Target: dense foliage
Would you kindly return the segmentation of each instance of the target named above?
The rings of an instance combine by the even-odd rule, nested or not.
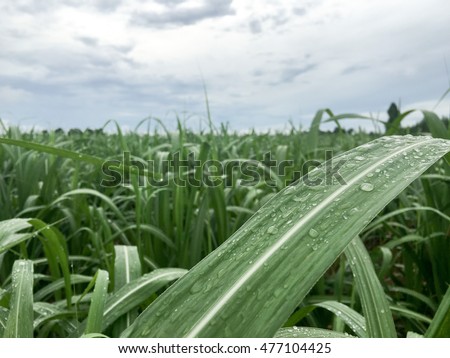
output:
[[[106,129],[39,132],[4,127],[0,143],[0,337],[61,337],[103,334],[114,337],[120,336],[183,335],[188,331],[207,336],[251,336],[272,335],[279,327],[278,336],[320,336],[324,334],[366,336],[406,336],[409,331],[428,336],[449,336],[450,276],[450,169],[442,157],[449,149],[448,141],[427,140],[419,143],[406,136],[396,141],[375,141],[372,148],[363,145],[382,135],[338,130],[333,134],[318,131],[324,111],[318,113],[309,131],[291,130],[284,133],[235,133],[223,126],[198,133],[179,125],[177,131],[169,132],[155,122],[144,123],[134,131],[109,133]],[[339,220],[331,221],[325,214],[317,213],[324,232],[336,227],[325,241],[324,253],[336,250],[323,265],[326,272],[284,281],[283,271],[272,286],[256,281],[248,287],[250,305],[260,293],[266,303],[259,306],[270,312],[282,300],[290,299],[284,324],[270,321],[269,316],[256,319],[259,328],[267,320],[267,329],[255,328],[238,308],[247,304],[246,298],[240,298],[227,310],[219,329],[197,328],[185,327],[185,331],[170,330],[182,317],[178,310],[176,294],[181,291],[185,300],[221,280],[239,281],[238,273],[226,268],[224,277],[219,277],[220,250],[248,261],[243,242],[250,234],[258,238],[282,236],[284,228],[298,221],[315,207],[304,204],[317,196],[317,203],[331,201],[329,192],[340,186],[337,175],[324,185],[294,186],[300,193],[298,197],[284,188],[306,174],[314,175],[316,166],[331,158],[349,161],[341,167],[351,180],[365,170],[384,171],[385,176],[375,191],[370,183],[363,182],[359,187],[363,194],[346,193],[337,207]],[[437,138],[450,138],[449,126],[426,111],[427,129]],[[313,287],[304,297],[293,295],[302,279]],[[231,323],[236,319],[249,325],[247,331],[234,330]],[[397,176],[412,183],[405,190],[392,179]],[[182,291],[183,282],[171,290],[166,289],[182,275],[187,291]],[[378,201],[382,210],[373,221],[369,206],[376,207]],[[277,285],[293,287],[290,296],[279,292]],[[298,266],[306,262],[287,263],[280,258],[275,266]],[[139,317],[141,330],[131,325],[145,308],[154,306]],[[305,226],[306,233],[314,240],[319,230]],[[202,300],[196,300],[193,310],[203,312]],[[144,124],[157,125],[157,129],[142,131]],[[212,252],[191,274],[185,273]],[[265,231],[252,231],[252,223],[258,223]],[[212,275],[200,274],[207,263]],[[395,132],[398,123],[393,119],[388,127]],[[351,235],[346,242],[332,235]],[[272,290],[270,302],[261,290]],[[281,198],[289,194],[293,199],[287,204]],[[352,213],[361,220],[350,225]],[[353,233],[345,227],[362,227]],[[306,259],[315,252],[302,251]],[[346,116],[332,116],[337,123]],[[266,208],[276,204],[276,209],[269,213]],[[392,163],[382,161],[391,155]],[[287,328],[294,326],[311,327],[298,329]],[[226,241],[234,234],[232,243]]]

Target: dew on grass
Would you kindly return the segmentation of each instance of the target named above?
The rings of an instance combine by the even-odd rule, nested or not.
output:
[[[309,231],[309,236],[313,237],[314,238],[318,236],[319,234],[320,233],[316,230],[312,228]]]
[[[363,191],[368,192],[372,191],[374,188],[374,186],[370,183],[365,183],[367,182],[360,184],[360,189]]]

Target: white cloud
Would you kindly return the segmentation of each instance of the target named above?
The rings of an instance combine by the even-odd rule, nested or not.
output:
[[[30,93],[19,88],[16,88],[8,86],[0,86],[0,105],[6,103],[6,104],[19,102],[23,103],[31,94]]]
[[[64,126],[102,124],[107,118],[116,118],[131,126],[151,113],[163,117],[172,110],[204,114],[203,77],[206,83],[214,117],[219,121],[229,121],[232,127],[281,127],[290,118],[307,126],[312,114],[319,108],[329,107],[338,112],[366,112],[383,113],[391,102],[401,99],[403,103],[434,102],[449,85],[443,58],[450,59],[450,45],[448,41],[450,3],[444,0],[417,1],[387,0],[359,2],[347,0],[302,1],[302,8],[292,1],[227,1],[215,6],[205,0],[139,1],[50,1],[45,5],[22,0],[0,4],[0,11],[7,15],[0,24],[0,41],[4,49],[0,55],[0,83],[11,98],[26,94],[27,106],[10,99],[0,110],[13,112],[19,117],[33,117],[36,122],[59,126],[64,117]]]

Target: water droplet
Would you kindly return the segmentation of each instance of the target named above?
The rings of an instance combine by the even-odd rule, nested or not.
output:
[[[270,226],[267,231],[270,234],[276,234],[278,232],[278,228],[275,226]]]
[[[319,235],[318,231],[312,228],[309,231],[309,236],[310,236],[314,238],[318,236]]]
[[[355,160],[360,161],[362,161],[366,159],[362,156],[357,156],[356,155]]]
[[[296,196],[292,199],[296,202],[305,202],[307,199],[309,195],[310,197],[310,193],[309,193],[305,195]]]
[[[286,188],[283,194],[284,195],[288,195],[296,190],[297,189],[293,186],[290,186]]]
[[[373,190],[374,188],[374,186],[372,184],[368,183],[362,183],[360,187],[361,190],[364,191],[369,192]]]
[[[190,293],[193,294],[198,292],[203,289],[203,284],[201,282],[197,281],[190,289]]]
[[[273,291],[273,296],[275,297],[279,297],[281,294],[283,290],[280,288],[278,288]]]

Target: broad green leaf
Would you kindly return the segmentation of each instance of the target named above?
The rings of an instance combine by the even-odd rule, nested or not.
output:
[[[369,255],[363,243],[358,236],[346,247],[345,254],[353,273],[359,295],[361,299],[362,307],[367,327],[367,333],[370,338],[392,338],[397,336],[393,319],[385,293],[376,273]]]
[[[428,329],[425,334],[425,337],[444,338],[450,338],[450,288],[449,286],[442,300]]]
[[[116,245],[114,248],[115,253],[114,276],[114,291],[117,291],[125,285],[136,279],[141,276],[141,266],[138,252],[137,247],[131,246]]]
[[[351,330],[359,336],[357,337],[366,338],[367,336],[366,322],[363,316],[351,308],[339,302],[335,301],[326,301],[315,304],[315,306],[324,308],[335,314],[339,318],[348,325]]]
[[[65,287],[65,282],[64,278],[61,278],[45,286],[34,294],[34,301],[36,302],[41,301],[45,298],[50,295],[54,292],[60,289]],[[70,284],[73,285],[81,283],[87,283],[92,280],[92,276],[79,275],[75,274],[70,276]]]
[[[84,334],[97,333],[101,332],[102,328],[103,314],[104,307],[107,297],[107,293],[109,281],[109,275],[107,271],[102,270],[98,270],[96,275],[96,279],[94,291],[92,297],[91,303],[87,320],[86,328]]]
[[[274,338],[357,338],[348,334],[334,331],[325,329],[310,327],[285,327],[287,328],[282,328],[277,331]]]
[[[128,246],[118,245],[114,247],[115,254],[114,275],[114,291],[117,292],[124,286],[137,279],[141,276],[141,265],[138,251],[136,246]],[[124,317],[122,317],[115,325],[114,330],[117,337],[123,330],[127,328],[137,316],[137,312],[135,311],[129,310]]]
[[[5,338],[33,338],[33,321],[34,317],[33,312],[33,263],[28,260],[16,260],[14,263],[12,273],[12,295],[10,305],[10,311],[4,335]]]
[[[165,292],[141,314],[126,333],[132,337],[272,337],[288,318],[298,304],[350,242],[378,212],[424,171],[450,150],[450,141],[428,137],[394,136],[380,138],[343,154],[317,168],[296,184],[287,188],[274,197],[221,246],[192,269]],[[340,180],[334,180],[330,174],[330,166],[334,169],[335,179],[338,162]]]
[[[43,302],[35,302],[33,306],[34,311],[39,315],[33,322],[34,329],[38,329],[42,325],[50,321],[56,320],[58,323],[64,330],[69,335],[77,329],[77,321],[68,319],[66,318],[72,318],[76,316],[77,312],[73,311],[63,310],[54,304]]]
[[[117,291],[110,295],[105,304],[103,315],[103,328],[100,332],[106,329],[120,317],[130,311],[134,309],[146,301],[152,294],[172,281],[177,280],[187,272],[187,270],[174,268],[168,268],[164,269],[158,269],[153,271],[138,278],[123,286]],[[82,332],[87,322],[83,322],[78,331]]]
[[[31,228],[33,226],[29,223],[29,219],[21,219],[11,219],[4,221],[0,221],[0,253],[1,253],[18,244],[32,237],[33,234],[27,233],[17,233],[23,230]]]
[[[164,269],[159,269],[144,275],[124,285],[111,296],[110,296],[105,304],[103,322],[103,329],[105,329],[114,322],[121,316],[137,307],[150,297],[155,292],[170,282],[178,279],[185,274],[188,270],[171,268]]]
[[[38,231],[41,237],[40,237],[44,247],[44,251],[46,254],[52,275],[59,279],[60,275],[61,270],[64,280],[64,285],[66,296],[67,307],[70,308],[71,302],[72,292],[67,245],[63,236],[56,228],[52,227],[37,219],[31,219],[30,222]]]

